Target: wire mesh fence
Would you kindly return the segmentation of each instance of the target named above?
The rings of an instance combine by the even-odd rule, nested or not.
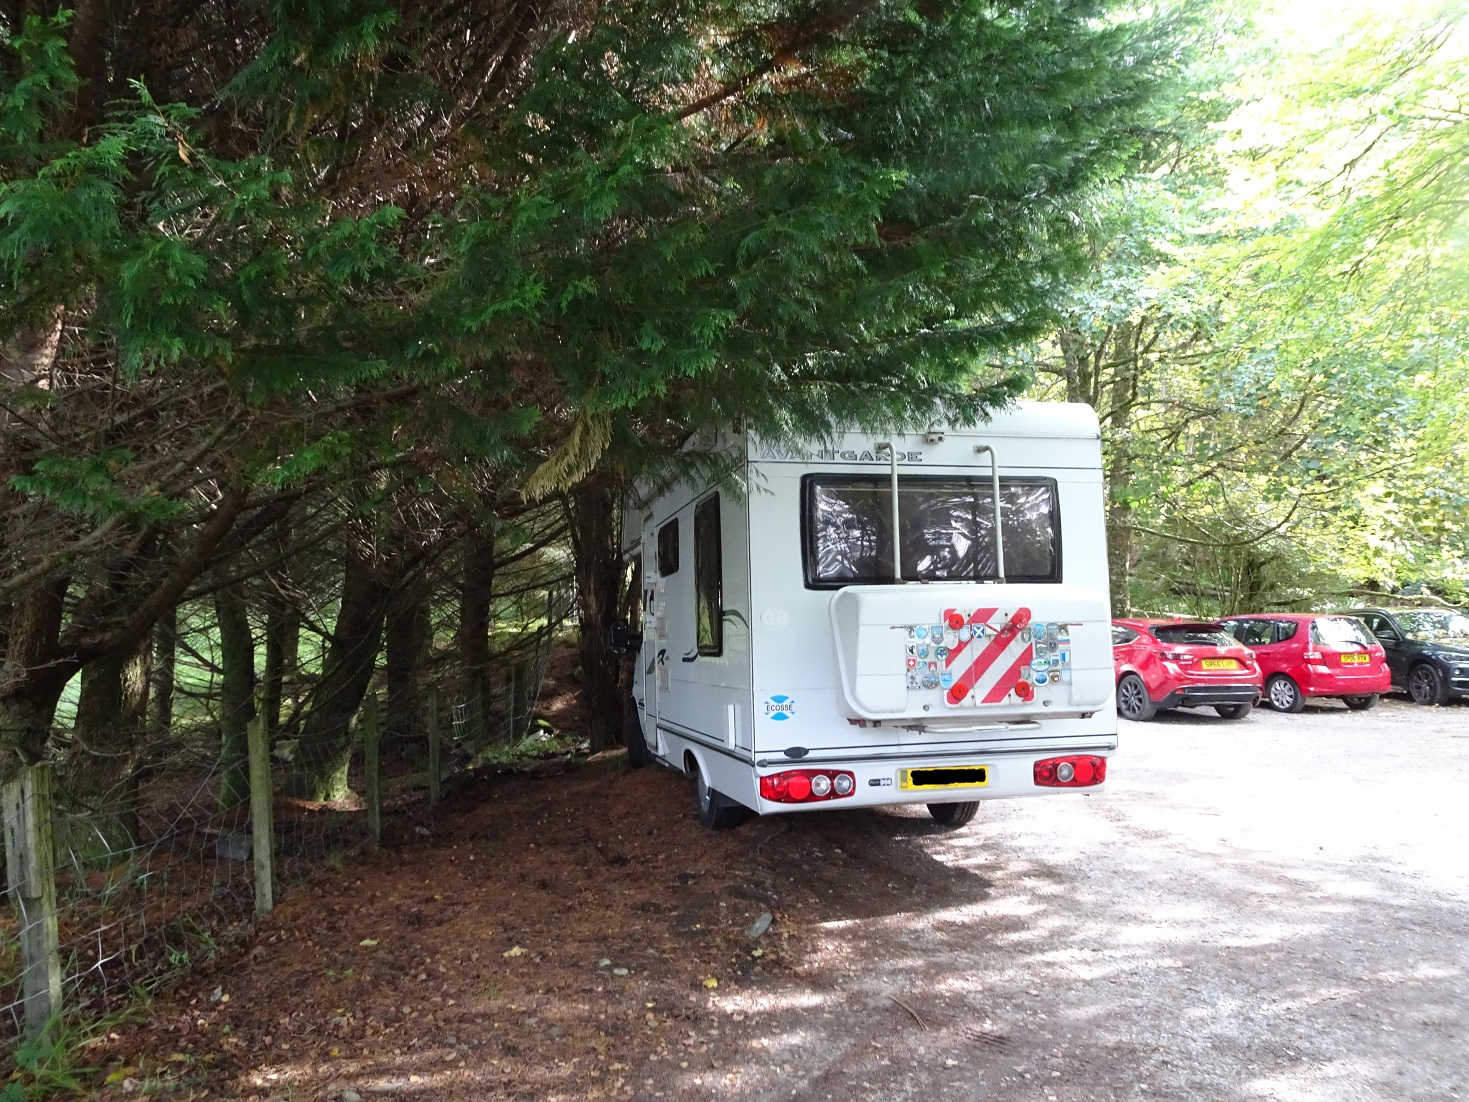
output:
[[[172,980],[250,934],[261,898],[259,849],[246,750],[222,722],[212,636],[179,623],[171,721],[161,729],[151,720],[90,731],[78,701],[62,718],[71,722],[70,736],[59,739],[50,758],[5,787],[5,877],[11,905],[0,913],[0,1048],[7,1048],[60,1008],[85,1020],[98,1020],[138,993]],[[259,713],[249,729],[268,755],[271,889],[277,900],[316,872],[373,843],[383,816],[427,803],[442,783],[527,731],[556,635],[573,610],[573,593],[565,586],[535,596],[543,604],[523,629],[497,649],[490,670],[468,671],[450,653],[430,654],[410,710],[412,722],[384,731],[379,719],[380,674],[375,676],[332,760],[315,759],[289,718],[269,729]],[[283,716],[306,714],[317,702],[306,692],[283,703]]]

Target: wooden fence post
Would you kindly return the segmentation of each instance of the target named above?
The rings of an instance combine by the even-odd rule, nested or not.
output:
[[[273,874],[273,796],[271,778],[269,735],[265,713],[258,713],[247,725],[247,733],[252,835],[252,855],[254,874],[254,912],[257,918],[267,915],[273,908],[274,879]]]
[[[15,779],[4,786],[3,803],[5,848],[10,892],[17,911],[23,971],[24,1034],[28,1039],[38,1037],[61,1008],[62,990],[54,861],[50,767],[39,764],[25,767]]]
[[[431,806],[436,805],[441,797],[441,757],[439,700],[437,688],[431,688],[428,693],[427,704],[428,770],[429,801]]]
[[[381,813],[380,732],[377,699],[375,694],[369,694],[364,702],[361,720],[364,754],[365,787],[366,811],[370,846],[375,849],[379,846],[381,837]]]

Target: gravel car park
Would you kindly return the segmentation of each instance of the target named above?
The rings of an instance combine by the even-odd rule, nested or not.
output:
[[[210,1002],[211,976],[155,1007],[152,1036],[122,1030],[119,1058],[166,1067],[181,1043],[171,1024],[180,1016],[210,1025],[190,1034],[197,1086],[238,1098],[338,1099],[355,1094],[448,1099],[1050,1099],[1429,1100],[1465,1098],[1469,1073],[1469,865],[1462,838],[1469,772],[1469,704],[1425,709],[1390,696],[1369,713],[1312,700],[1299,715],[1263,711],[1224,726],[1209,712],[1166,712],[1149,723],[1124,723],[1107,789],[1090,796],[989,802],[965,830],[945,831],[917,807],[766,818],[714,836],[694,821],[681,777],[647,770],[507,783],[495,802],[476,798],[431,824],[435,836],[380,855],[368,883],[353,866],[321,885],[320,904],[266,927],[271,948],[226,971],[231,1003]],[[253,1013],[288,995],[300,1029]],[[494,853],[534,844],[534,864],[497,867]]]

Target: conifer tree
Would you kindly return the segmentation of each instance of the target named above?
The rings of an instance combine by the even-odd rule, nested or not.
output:
[[[885,0],[516,2],[491,10],[453,3],[311,0],[244,8],[79,1],[74,17],[0,13],[0,400],[0,604],[11,610],[0,682],[0,779],[44,750],[57,693],[85,662],[132,648],[191,585],[266,537],[299,498],[369,471],[489,469],[511,485],[539,467],[550,485],[574,483],[610,448],[714,418],[792,432],[928,416],[938,402],[962,420],[1017,392],[1017,380],[972,381],[977,366],[1040,324],[1070,261],[1077,199],[1125,160],[1140,107],[1172,65],[1165,27],[1104,0],[923,5]]]

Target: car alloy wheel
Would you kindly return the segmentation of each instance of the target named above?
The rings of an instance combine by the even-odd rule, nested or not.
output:
[[[1134,674],[1127,674],[1120,680],[1117,690],[1117,705],[1119,714],[1125,719],[1137,721],[1149,719],[1154,713],[1154,707],[1148,697],[1146,688],[1141,678]]]
[[[1427,664],[1420,664],[1412,669],[1409,674],[1407,684],[1408,693],[1414,702],[1421,705],[1432,705],[1442,703],[1444,698],[1443,678],[1436,668]]]
[[[1267,688],[1267,693],[1272,708],[1284,712],[1298,712],[1302,710],[1304,702],[1299,688],[1293,680],[1283,675],[1278,675],[1271,678]]]

